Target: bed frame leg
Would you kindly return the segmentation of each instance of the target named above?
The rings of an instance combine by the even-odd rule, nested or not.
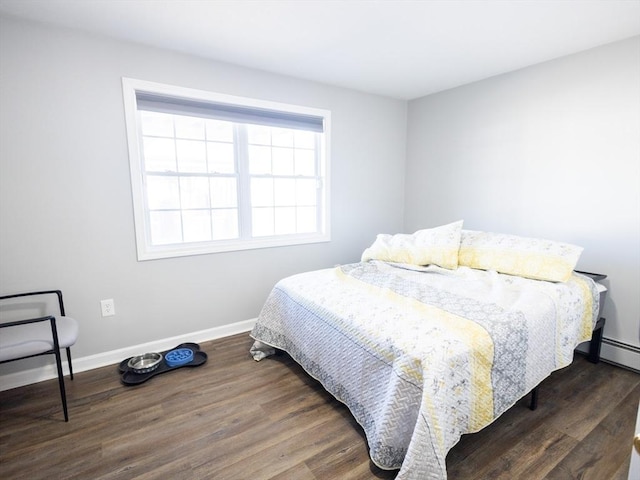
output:
[[[529,406],[530,410],[534,411],[537,407],[538,401],[538,387],[535,387],[531,392],[531,398]]]
[[[597,322],[593,332],[589,347],[588,360],[592,363],[599,363],[600,359],[600,354],[603,336],[603,331],[606,320],[605,318],[600,318]]]

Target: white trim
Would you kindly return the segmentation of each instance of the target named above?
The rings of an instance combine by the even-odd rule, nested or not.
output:
[[[115,350],[78,358],[72,358],[74,374],[114,364],[114,368],[124,359],[143,353],[168,350],[182,343],[191,342],[199,343],[251,331],[257,320],[256,318],[222,326],[137,345]],[[0,391],[7,390],[51,379],[57,378],[57,374],[54,361],[49,365],[1,376]],[[68,366],[65,360],[63,364],[64,373],[68,376]],[[66,358],[63,352],[61,357]],[[114,370],[114,376],[118,373]],[[248,359],[249,354],[247,350]]]
[[[190,342],[200,343],[251,331],[257,320],[255,318],[247,320],[169,338],[116,350],[74,359],[72,358],[75,373],[86,371],[110,365],[116,365],[126,358],[142,353],[167,350],[181,343]],[[11,389],[56,378],[55,363],[50,365],[28,370],[17,372],[1,376],[0,391]],[[601,360],[636,371],[640,371],[640,348],[632,346],[628,348],[622,348],[612,343],[608,343],[606,337],[602,343]],[[583,343],[577,349],[582,352],[588,352],[588,343]],[[63,367],[66,376],[68,372],[67,361],[63,361]]]
[[[138,260],[142,261],[149,260],[216,253],[278,247],[328,242],[331,240],[329,233],[308,235],[300,234],[289,237],[273,237],[257,238],[241,241],[234,241],[226,242],[220,241],[215,244],[209,243],[204,243],[200,245],[194,244],[183,245],[183,244],[155,246],[148,246],[145,251],[138,249]]]
[[[331,241],[330,220],[330,172],[331,114],[329,110],[224,94],[123,77],[122,83],[128,147],[137,256],[139,261],[264,248],[327,242]],[[142,92],[180,99],[194,99],[245,107],[306,115],[323,118],[324,125],[323,140],[317,150],[320,157],[318,163],[321,169],[318,174],[322,183],[321,193],[322,197],[318,209],[320,231],[314,233],[264,237],[242,238],[225,241],[210,241],[198,243],[182,243],[171,245],[152,245],[147,217],[142,166],[137,99],[136,94]],[[243,205],[251,204],[245,199]]]

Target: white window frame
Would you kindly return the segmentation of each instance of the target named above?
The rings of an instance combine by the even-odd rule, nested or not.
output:
[[[229,95],[122,77],[124,106],[128,143],[137,255],[139,261],[242,250],[326,242],[330,241],[330,188],[329,179],[330,111],[321,109]],[[268,110],[278,112],[323,117],[324,129],[318,149],[318,175],[321,179],[319,204],[319,231],[314,233],[280,235],[200,242],[159,245],[152,245],[144,181],[143,162],[141,145],[142,133],[136,96],[141,93],[156,94],[167,98],[191,100]],[[251,202],[246,193],[239,195],[239,202]],[[238,222],[246,222],[246,219],[240,218]]]

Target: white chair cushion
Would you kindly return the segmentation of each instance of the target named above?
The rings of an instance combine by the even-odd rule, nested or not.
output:
[[[11,360],[39,354],[53,349],[53,339],[51,331],[51,325],[49,321],[44,321],[31,324],[13,326],[0,329],[0,361]],[[70,317],[56,316],[56,326],[60,348],[66,348],[74,345],[77,339],[79,330],[77,321]]]

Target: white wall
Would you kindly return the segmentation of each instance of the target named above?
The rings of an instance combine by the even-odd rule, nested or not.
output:
[[[578,265],[580,269],[609,274],[609,298],[603,315],[607,318],[604,336],[638,348],[640,340],[640,36],[626,40],[415,100],[409,103],[407,144],[405,232],[464,218],[466,228],[548,238],[580,245],[585,248]],[[620,363],[639,362],[630,366],[640,369],[640,356],[628,361],[606,346],[602,354]]]
[[[290,274],[357,260],[379,231],[396,231],[402,228],[404,170],[406,119],[405,102],[218,63],[194,57],[7,18],[0,19],[0,293],[49,288],[63,289],[69,315],[80,320],[81,335],[74,351],[76,358],[255,318],[274,283]],[[121,82],[122,76],[230,94],[327,109],[332,111],[331,180],[331,243],[137,262]],[[114,298],[117,316],[102,319],[99,300]],[[0,374],[21,366],[0,365]]]

